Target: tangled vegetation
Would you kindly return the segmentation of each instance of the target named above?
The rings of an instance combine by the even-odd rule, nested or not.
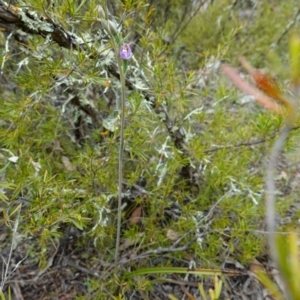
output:
[[[54,0],[50,1],[36,0],[4,2],[0,0],[1,88],[0,122],[0,185],[1,217],[0,236],[3,268],[7,267],[9,277],[2,276],[1,290],[18,294],[17,286],[23,278],[22,293],[34,299],[62,299],[67,293],[73,299],[155,299],[153,295],[174,297],[189,292],[183,289],[179,293],[173,286],[184,278],[193,283],[200,278],[192,274],[175,277],[150,273],[138,276],[127,276],[132,272],[145,268],[154,267],[219,270],[226,277],[225,269],[234,270],[236,277],[242,278],[253,261],[268,254],[264,221],[264,182],[266,158],[283,122],[282,117],[259,107],[251,97],[241,94],[219,70],[222,60],[238,66],[238,55],[244,55],[256,68],[264,68],[280,82],[282,88],[288,91],[288,42],[291,30],[299,30],[299,12],[292,1],[189,1],[163,1],[125,0],[99,4],[98,0]],[[279,200],[276,204],[282,231],[295,231],[300,212],[295,208],[299,191],[298,142],[299,129],[294,129],[286,145],[276,179]],[[115,29],[121,42],[129,44],[134,54],[128,61],[125,84],[126,90],[122,191],[118,188],[120,139],[121,97],[120,70],[112,39]],[[42,289],[52,272],[63,274],[66,270],[79,276],[66,275],[66,289],[52,284]],[[220,284],[200,275],[204,292],[197,286],[189,285],[195,298]],[[118,198],[121,192],[122,208],[118,261],[115,261],[116,237],[118,233]],[[222,289],[222,299],[230,298],[234,293],[231,286]],[[172,283],[172,290],[162,291],[165,282]],[[35,290],[33,281],[41,285]],[[24,276],[17,273],[21,267]]]

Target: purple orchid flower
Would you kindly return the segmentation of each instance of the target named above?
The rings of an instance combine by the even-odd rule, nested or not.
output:
[[[131,48],[129,44],[123,44],[120,48],[120,58],[124,60],[129,60],[132,56],[132,52]]]

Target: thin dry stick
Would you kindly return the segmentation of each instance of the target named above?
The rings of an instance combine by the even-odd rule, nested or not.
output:
[[[9,39],[12,37],[13,33],[12,31],[7,37],[5,45],[5,52],[2,58],[2,63],[0,69],[0,81],[1,79],[3,74],[4,66],[8,57],[10,49],[9,51]]]
[[[5,269],[3,274],[2,275],[2,279],[0,285],[0,292],[3,291],[5,285],[7,280],[12,273],[15,269],[10,273],[8,273],[13,251],[15,241],[18,227],[19,223],[22,204],[20,204],[18,208],[17,207],[18,211],[15,223],[13,228],[12,241],[10,248],[9,254],[6,262],[4,258],[4,257],[1,256],[3,261],[4,266],[5,264]],[[18,264],[17,265],[18,267]]]
[[[300,13],[300,9],[298,9],[295,14],[293,18],[287,20],[289,21],[282,33],[281,33],[279,37],[275,42],[271,44],[271,48],[273,48],[273,49],[278,46],[278,45],[287,34],[290,30],[299,20]]]

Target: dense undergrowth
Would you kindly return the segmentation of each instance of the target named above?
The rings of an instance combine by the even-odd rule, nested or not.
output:
[[[146,295],[160,278],[151,282],[147,277],[125,280],[122,276],[131,270],[149,266],[176,266],[210,268],[220,268],[228,258],[247,266],[254,258],[267,253],[264,231],[264,167],[269,149],[282,123],[281,117],[259,108],[249,97],[241,95],[217,69],[222,59],[237,65],[237,55],[244,55],[257,67],[268,68],[272,65],[272,71],[284,88],[288,88],[285,67],[288,61],[287,44],[290,27],[299,29],[297,12],[292,1],[217,1],[203,5],[199,10],[189,6],[189,11],[182,17],[186,1],[174,1],[174,7],[168,7],[168,2],[124,1],[109,5],[108,9],[122,25],[123,40],[133,42],[134,58],[129,63],[127,78],[132,84],[127,86],[122,225],[120,260],[130,259],[128,263],[121,264],[117,272],[112,272],[109,264],[113,264],[116,233],[118,182],[119,116],[117,105],[120,95],[119,80],[111,68],[115,63],[110,41],[98,19],[97,1],[55,1],[46,8],[44,1],[32,0],[13,9],[32,12],[51,20],[69,32],[74,45],[70,47],[58,44],[51,36],[32,30],[29,34],[19,29],[10,33],[9,28],[0,35],[2,64],[0,119],[1,199],[2,227],[12,228],[16,217],[16,208],[21,209],[17,238],[12,242],[23,248],[22,253],[30,262],[36,262],[41,271],[49,266],[49,249],[58,248],[61,239],[75,232],[77,249],[90,268],[99,263],[106,279],[90,277],[86,283],[92,299],[104,299],[105,295],[124,297],[134,290]],[[285,192],[292,179],[284,165],[277,178],[281,199],[277,204],[280,215],[285,216],[286,211],[295,200],[296,191]],[[299,133],[295,129],[287,145],[286,156],[297,162],[297,141]],[[2,250],[12,243],[11,235],[7,235]],[[182,139],[176,140],[178,128],[184,131]],[[173,249],[160,254],[154,251],[161,248]],[[294,225],[290,221],[286,226],[291,230]],[[174,244],[177,239],[183,236],[179,244]],[[134,258],[144,253],[144,259]],[[75,48],[77,41],[81,47]]]

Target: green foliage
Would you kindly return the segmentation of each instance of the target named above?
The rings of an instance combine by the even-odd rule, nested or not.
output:
[[[231,61],[235,61],[240,55],[247,57],[256,65],[260,67],[266,67],[265,61],[274,49],[280,54],[281,60],[286,62],[288,49],[287,47],[288,39],[285,31],[291,24],[299,26],[295,21],[297,14],[296,8],[293,1],[257,1],[247,7],[241,3],[251,1],[237,1],[234,6],[230,0],[218,1],[199,14],[199,17],[193,19],[181,36],[178,42],[180,46],[183,46],[196,57],[203,59],[203,53],[207,52],[216,55],[219,45],[226,48],[226,52],[225,57]],[[199,67],[198,61],[189,56],[189,61],[193,67]],[[276,13],[277,18],[274,18],[274,13]]]
[[[255,273],[257,277],[264,285],[270,292],[272,296],[276,299],[286,299],[285,295],[288,296],[288,299],[298,299],[300,292],[298,283],[295,279],[299,276],[300,269],[299,262],[299,252],[297,242],[297,237],[295,233],[290,234],[277,237],[276,245],[278,248],[278,266],[281,270],[281,274],[286,285],[286,289],[285,293],[281,290],[279,288],[262,269],[263,268],[257,267],[255,269]]]
[[[263,204],[264,177],[263,160],[269,149],[274,134],[282,125],[282,118],[262,110],[246,100],[217,73],[215,65],[222,59],[235,60],[238,54],[248,55],[258,66],[264,66],[266,53],[283,31],[290,14],[291,1],[276,2],[277,19],[273,17],[272,3],[264,1],[251,8],[253,13],[246,22],[240,17],[241,7],[232,7],[232,0],[217,1],[200,11],[178,38],[168,46],[163,38],[174,33],[179,19],[185,24],[189,15],[181,13],[186,1],[154,1],[151,7],[146,1],[121,1],[113,13],[117,21],[123,22],[122,39],[136,42],[135,58],[128,62],[127,79],[135,83],[134,88],[126,90],[124,173],[121,249],[125,261],[131,254],[133,258],[114,272],[111,267],[117,228],[118,164],[120,125],[116,103],[120,96],[119,79],[106,71],[116,64],[116,58],[110,51],[112,43],[103,31],[96,6],[99,1],[53,1],[53,6],[47,8],[44,1],[30,0],[25,4],[39,14],[52,19],[81,39],[85,51],[62,48],[47,37],[30,34],[23,45],[1,33],[0,42],[9,46],[9,55],[2,51],[1,60],[5,84],[1,84],[0,129],[0,200],[3,205],[2,214],[9,218],[20,200],[23,204],[19,229],[23,242],[28,238],[33,240],[25,247],[30,261],[36,263],[42,271],[48,266],[49,247],[57,247],[69,228],[80,233],[76,246],[86,256],[81,258],[97,265],[101,258],[106,279],[90,277],[86,283],[89,295],[102,299],[112,296],[116,299],[126,299],[126,293],[135,290],[147,295],[155,283],[164,280],[157,275],[174,273],[173,264],[178,263],[185,267],[176,270],[181,274],[187,274],[186,256],[201,268],[217,268],[197,275],[214,275],[227,256],[232,256],[245,265],[264,252],[264,237],[256,233],[261,230],[264,213]],[[186,132],[187,157],[171,136],[180,127]],[[285,36],[272,51],[273,59],[276,55],[285,61]],[[193,166],[195,181],[187,180],[181,170],[189,164]],[[130,218],[138,206],[142,206],[142,214],[136,225]],[[200,67],[209,78],[198,85],[198,73],[192,70]],[[215,295],[210,294],[211,299],[218,299],[223,282],[215,280]],[[171,251],[176,239],[183,237],[174,248],[190,245],[183,250]],[[144,97],[149,91],[156,100],[154,105]],[[292,150],[298,137],[296,131],[289,142]],[[166,120],[159,107],[164,107],[170,117],[170,122]],[[283,214],[288,207],[284,202],[279,207]],[[137,255],[148,252],[144,259],[135,259]],[[173,240],[168,234],[171,229],[177,238]],[[149,273],[156,275],[157,280],[149,280]],[[293,203],[296,193],[290,196],[288,203]],[[166,125],[173,122],[171,134]],[[160,253],[155,251],[162,248],[171,250]],[[86,299],[86,295],[78,295],[77,299]],[[147,83],[140,81],[145,76]],[[154,260],[160,255],[162,260]],[[149,269],[155,264],[156,269]],[[263,139],[261,143],[254,142]]]
[[[7,298],[4,293],[1,291],[0,290],[0,294],[1,300],[11,300],[11,292],[9,287],[9,290]]]

